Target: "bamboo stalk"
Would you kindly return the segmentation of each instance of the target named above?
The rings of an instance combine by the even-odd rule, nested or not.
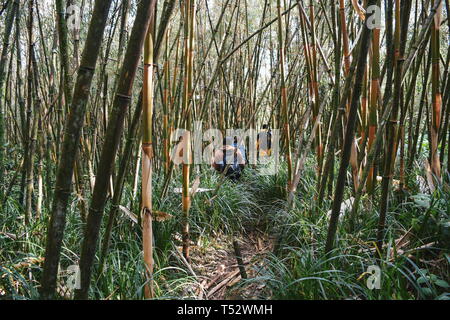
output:
[[[154,297],[153,280],[153,272],[154,264],[153,260],[152,207],[152,179],[153,147],[152,131],[153,115],[153,48],[154,16],[153,16],[148,29],[144,49],[144,68],[143,91],[143,126],[142,130],[143,134],[142,141],[142,220],[143,246],[145,269],[145,277],[146,281],[145,290],[145,298],[150,299]]]
[[[380,205],[380,212],[377,235],[377,252],[381,254],[383,244],[386,215],[389,203],[389,192],[391,185],[393,176],[397,150],[398,120],[398,113],[400,108],[402,91],[401,89],[402,71],[404,59],[404,46],[401,45],[401,41],[407,40],[403,38],[402,39],[401,34],[405,34],[402,30],[408,29],[408,20],[404,18],[408,15],[407,9],[403,8],[402,14],[405,16],[401,16],[400,4],[400,0],[395,0],[395,25],[394,48],[395,61],[394,86],[394,96],[392,112],[387,128],[387,134],[388,140],[386,145],[384,169],[382,180],[382,186]]]
[[[107,193],[114,163],[118,148],[119,140],[123,130],[125,115],[131,100],[131,95],[133,84],[151,17],[154,15],[154,7],[156,0],[148,2],[141,2],[138,7],[138,11],[124,58],[112,111],[109,121],[101,154],[94,188],[87,221],[80,260],[81,281],[81,288],[75,291],[75,299],[87,299],[90,281],[102,216],[106,201]]]
[[[369,110],[369,114],[368,123],[369,121],[368,143],[367,147],[369,151],[370,150],[374,142],[377,130],[377,123],[378,101],[380,81],[379,82],[380,74],[380,28],[376,28],[373,30],[372,49],[371,79],[370,96]],[[367,190],[370,195],[374,194],[375,181],[374,176],[374,168],[373,164],[369,164],[369,175],[367,179]],[[380,1],[377,1],[377,5],[380,6]]]
[[[351,149],[354,141],[356,119],[358,104],[362,88],[362,81],[365,72],[372,31],[364,23],[362,34],[360,40],[360,46],[354,85],[350,109],[345,134],[344,146],[340,165],[335,194],[332,206],[332,211],[328,231],[325,252],[329,252],[333,249],[335,235],[337,230],[337,225],[344,193],[344,188],[346,177],[346,173],[350,158]],[[366,6],[375,5],[375,0],[369,0]]]
[[[0,181],[4,180],[4,160],[5,152],[4,148],[5,142],[4,131],[5,133],[4,104],[5,98],[4,87],[5,73],[7,60],[7,56],[11,38],[10,36],[14,22],[15,17],[18,12],[19,8],[19,1],[15,1],[9,8],[5,22],[5,26],[0,59]],[[3,188],[0,188],[0,198],[3,194]],[[16,32],[17,39],[19,36]]]
[[[46,245],[44,268],[41,283],[41,298],[46,299],[52,299],[55,293],[58,267],[62,241],[65,227],[67,207],[71,189],[71,184],[74,167],[75,156],[78,150],[80,134],[84,119],[86,105],[100,47],[111,3],[109,0],[96,0],[93,12],[79,71],[72,101],[72,106],[66,124],[63,144],[59,161],[51,216],[49,224]]]
[[[194,34],[195,0],[188,0],[183,4],[184,8],[184,67],[183,92],[183,112],[186,116],[185,123],[185,129],[190,132],[191,128],[192,114],[192,100],[193,94],[192,90],[193,86],[193,54]],[[190,261],[189,244],[190,240],[189,231],[189,213],[191,205],[191,200],[189,191],[190,171],[191,147],[191,138],[189,133],[185,134],[184,140],[183,159],[187,159],[187,161],[183,160],[182,169],[182,175],[183,179],[182,184],[182,204],[183,218],[182,225],[183,255],[188,262]]]
[[[431,132],[431,157],[430,161],[431,169],[438,182],[440,182],[441,174],[441,166],[438,151],[439,137],[439,133],[441,122],[441,115],[442,97],[440,91],[440,73],[439,69],[440,57],[440,45],[439,32],[441,20],[441,9],[442,0],[432,0],[431,3],[432,7],[436,3],[439,5],[437,13],[434,17],[434,21],[431,25],[431,43],[432,65],[432,81],[431,85],[432,93],[432,103]]]
[[[288,172],[287,173],[288,178],[287,183],[287,187],[288,191],[291,187],[291,184],[293,180],[293,174],[291,154],[291,140],[289,124],[288,104],[287,97],[287,90],[285,80],[285,49],[283,39],[283,33],[281,7],[281,1],[277,0],[278,31],[279,59],[280,81],[281,114],[283,121],[285,157],[286,159]]]

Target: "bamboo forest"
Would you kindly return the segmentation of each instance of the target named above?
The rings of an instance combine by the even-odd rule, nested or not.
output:
[[[450,300],[450,0],[0,0],[0,300],[431,300]]]

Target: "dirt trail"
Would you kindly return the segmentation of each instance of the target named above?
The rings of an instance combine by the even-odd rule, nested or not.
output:
[[[268,296],[264,289],[264,285],[255,282],[244,286],[237,286],[242,279],[239,270],[231,238],[218,237],[206,245],[197,245],[192,247],[191,256],[191,266],[196,275],[201,285],[196,290],[197,299],[219,300],[224,299],[236,300],[264,298]],[[260,230],[257,230],[236,239],[240,245],[242,257],[244,262],[247,275],[249,279],[259,276],[258,271],[262,266],[264,258],[267,253],[272,251],[274,240]]]

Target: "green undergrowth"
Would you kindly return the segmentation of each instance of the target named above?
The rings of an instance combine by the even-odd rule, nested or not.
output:
[[[262,288],[253,298],[272,299],[444,299],[449,298],[449,229],[450,195],[446,190],[438,189],[432,194],[421,194],[416,190],[414,181],[409,181],[409,193],[399,200],[394,193],[387,219],[386,248],[382,259],[377,259],[374,248],[378,219],[378,199],[364,196],[355,225],[351,228],[348,213],[341,216],[334,250],[328,254],[324,252],[328,223],[327,213],[333,200],[327,197],[321,205],[317,205],[317,185],[314,169],[314,158],[307,161],[297,192],[293,209],[288,212],[285,204],[286,168],[282,165],[277,175],[261,175],[258,170],[249,167],[239,182],[225,181],[218,190],[197,193],[193,200],[189,218],[192,243],[201,248],[210,245],[219,238],[231,239],[235,236],[243,236],[257,229],[273,238],[276,243],[276,251],[265,255],[263,262],[254,266],[256,277],[238,283],[234,289],[242,290],[256,283]],[[45,203],[41,219],[33,219],[28,229],[24,228],[23,209],[18,202],[18,190],[14,189],[3,207],[0,223],[0,299],[35,299],[39,297],[39,282],[45,248],[45,236],[49,204]],[[174,217],[168,221],[154,223],[156,295],[158,299],[181,298],[196,298],[197,280],[188,269],[177,251],[181,245],[181,194],[172,192],[174,188],[181,188],[181,171],[175,169],[166,198],[161,195],[164,179],[155,172],[153,201],[155,210],[168,213]],[[143,299],[144,269],[141,247],[141,229],[121,210],[113,229],[111,245],[103,273],[94,270],[90,294],[92,299]],[[72,279],[68,267],[78,264],[84,225],[80,215],[78,197],[72,197],[68,214],[61,257],[59,282],[61,289],[59,299],[71,299],[71,292],[67,285]],[[200,188],[215,190],[222,179],[209,168],[194,168],[193,179],[200,177]],[[139,217],[139,193],[133,196],[132,183],[126,183],[121,204]],[[380,271],[380,288],[371,289],[367,285],[373,275],[368,272],[370,266]],[[408,244],[397,251],[396,242],[408,233]],[[101,231],[102,239],[111,207],[108,203]],[[346,200],[350,197],[350,190],[346,190]],[[97,254],[95,266],[99,266]]]

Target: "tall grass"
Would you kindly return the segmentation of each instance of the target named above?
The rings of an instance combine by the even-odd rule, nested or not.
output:
[[[287,213],[285,188],[287,180],[286,167],[282,166],[277,176],[265,176],[247,167],[240,182],[225,181],[216,194],[212,191],[195,194],[190,215],[191,239],[201,249],[212,245],[217,238],[231,239],[257,229],[273,236],[283,232],[277,252],[265,255],[263,261],[253,266],[256,276],[237,284],[238,291],[258,282],[264,289],[255,294],[255,298],[272,299],[448,299],[449,231],[450,194],[441,188],[431,195],[405,196],[404,200],[394,200],[392,210],[388,215],[385,243],[395,250],[395,241],[410,230],[413,235],[409,249],[433,242],[433,249],[407,253],[392,259],[387,253],[382,260],[377,260],[373,250],[378,219],[377,200],[363,199],[358,221],[351,233],[346,215],[340,218],[335,250],[328,255],[323,254],[328,224],[327,212],[330,206],[330,198],[318,206],[315,198],[317,194],[314,169],[306,169],[298,190],[293,209]],[[15,199],[18,190],[14,190],[15,195],[7,200],[0,221],[0,299],[38,299],[39,282],[44,252],[46,225],[49,213],[44,209],[42,218],[24,229],[23,209]],[[154,175],[154,209],[174,215],[171,220],[154,223],[155,263],[155,293],[157,299],[194,298],[200,281],[188,269],[176,251],[181,248],[181,195],[172,190],[181,187],[181,172],[176,170],[172,179],[167,197],[160,197],[164,179]],[[113,229],[110,250],[105,261],[106,267],[101,275],[95,269],[90,294],[91,299],[142,299],[145,282],[141,246],[141,228],[122,213]],[[67,289],[68,267],[78,263],[84,225],[79,214],[77,199],[73,198],[65,232],[60,267],[60,287],[67,292],[60,299],[71,299],[71,291]],[[198,174],[201,182],[200,187],[215,190],[221,177],[208,168],[201,168]],[[370,290],[366,283],[368,266],[379,266],[381,271],[381,289]],[[139,214],[139,195],[134,199],[131,185],[125,185],[122,205]],[[305,168],[314,168],[312,158]],[[7,234],[14,234],[18,239],[12,239]],[[411,184],[410,192],[416,192]],[[349,189],[346,197],[352,196]]]

